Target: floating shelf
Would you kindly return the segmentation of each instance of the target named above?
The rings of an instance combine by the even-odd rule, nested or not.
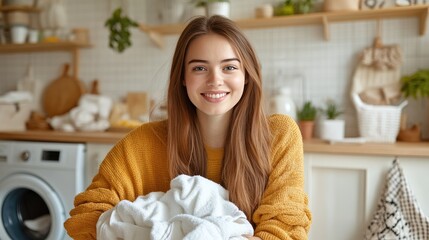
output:
[[[29,12],[38,12],[42,11],[38,8],[27,6],[2,6],[4,7],[0,7],[0,12],[20,11]]]
[[[42,43],[37,43],[15,44],[0,44],[0,54],[5,53],[12,53],[35,52],[58,51],[72,51],[79,48],[88,48],[92,46],[89,44],[85,44],[73,42],[56,42],[52,43],[44,42]]]
[[[419,19],[419,33],[422,37],[425,34],[429,9],[429,5],[415,5],[417,6],[397,7],[383,9],[350,11],[328,12],[321,12],[297,15],[285,16],[277,16],[270,18],[243,19],[234,21],[242,28],[245,29],[268,28],[294,26],[319,24],[323,26],[324,30],[324,36],[325,40],[330,40],[329,26],[331,23],[374,19],[379,20],[391,18],[418,17]],[[183,24],[171,24],[167,25],[155,25],[151,26],[145,25],[145,32],[150,33],[148,32],[164,35],[179,34],[184,29],[185,25]]]

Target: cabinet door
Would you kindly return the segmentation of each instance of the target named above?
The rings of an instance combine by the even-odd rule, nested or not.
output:
[[[305,184],[306,190],[309,195],[310,208],[313,215],[313,221],[310,232],[310,239],[351,240],[361,240],[365,231],[377,208],[377,204],[384,189],[386,181],[386,175],[391,166],[395,156],[342,155],[305,153]],[[429,209],[429,193],[428,189],[429,181],[429,158],[399,157],[398,161],[404,173],[407,182],[416,197],[421,208],[428,217]]]
[[[351,240],[362,240],[367,224],[370,220],[375,210],[378,199],[383,187],[384,177],[394,158],[390,157],[360,156],[320,154],[309,154],[305,153],[306,189],[309,195],[310,208],[313,215],[313,221],[310,232],[310,239]]]
[[[92,179],[96,174],[98,171],[99,166],[104,159],[107,154],[114,145],[112,144],[104,144],[92,143],[88,143],[87,146],[86,168],[85,175],[85,186],[87,186],[91,183]]]

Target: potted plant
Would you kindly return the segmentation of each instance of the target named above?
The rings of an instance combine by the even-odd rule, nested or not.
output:
[[[208,16],[217,15],[221,15],[229,18],[230,16],[230,1],[228,0],[206,0],[207,8],[207,14]]]
[[[407,76],[403,76],[401,79],[401,91],[406,98],[411,97],[415,99],[424,99],[429,100],[429,69],[422,69],[417,71],[411,75]],[[405,141],[420,141],[420,128],[419,124],[415,124],[409,129],[406,128],[407,124],[405,119],[408,118],[403,113],[402,118],[403,123],[398,135],[398,140]]]
[[[325,107],[319,109],[324,117],[320,122],[320,138],[326,140],[340,140],[344,138],[345,121],[342,119],[338,119],[339,116],[343,114],[338,105],[332,100],[328,100]]]
[[[422,98],[429,97],[429,69],[422,69],[424,70],[419,70],[414,73],[414,74],[407,76],[402,77],[401,80],[401,91],[404,95],[405,97]]]
[[[302,136],[304,140],[309,139],[311,139],[313,135],[314,123],[317,114],[317,110],[316,108],[312,103],[311,101],[307,101],[303,104],[302,108],[298,109],[297,114],[299,128],[300,128]]]
[[[277,16],[284,16],[296,14],[304,14],[308,13],[313,9],[314,3],[315,0],[286,0],[275,6],[274,11],[274,15]]]

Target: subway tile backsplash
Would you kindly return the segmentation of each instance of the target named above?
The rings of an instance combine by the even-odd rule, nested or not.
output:
[[[279,86],[288,85],[294,89],[294,99],[298,105],[308,99],[319,105],[328,98],[337,99],[345,110],[346,128],[346,136],[357,136],[357,127],[356,114],[349,95],[351,81],[359,52],[371,45],[376,34],[376,20],[330,23],[330,41],[324,40],[323,25],[311,25],[245,30],[246,34],[254,46],[262,64],[265,91],[268,97]],[[120,55],[108,48],[108,32],[103,24],[120,1],[106,0],[65,0],[69,28],[84,27],[89,29],[92,48],[80,50],[79,77],[87,86],[95,79],[99,80],[100,92],[117,100],[123,99],[127,91],[147,91],[153,94],[153,98],[158,101],[164,97],[171,59],[178,35],[165,36],[165,49],[157,49],[145,33],[136,29],[132,31],[132,47]],[[70,62],[71,56],[64,52],[0,54],[0,95],[15,89],[17,81],[24,77],[29,63],[33,66],[36,79],[44,86],[61,74],[62,63]],[[419,35],[419,22],[418,17],[388,19],[382,21],[382,44],[399,44],[403,51],[404,61],[401,74],[409,74],[421,68],[429,68],[429,28],[424,36]],[[130,16],[140,22],[155,24],[159,22],[157,12],[151,7],[163,1],[147,0],[128,0],[128,7]],[[409,115],[409,120],[423,125],[424,137],[428,138],[429,107],[425,101],[411,100],[405,110]],[[231,18],[235,19],[252,18],[255,7],[263,3],[273,3],[273,1],[243,0],[231,0]]]

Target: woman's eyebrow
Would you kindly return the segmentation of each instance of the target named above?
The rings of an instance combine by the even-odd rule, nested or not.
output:
[[[237,58],[227,58],[229,59],[225,59],[220,62],[223,62],[235,61],[242,62]]]
[[[200,63],[208,63],[208,61],[207,60],[197,59],[193,59],[189,61],[188,64],[195,63],[195,62]],[[235,61],[242,62],[237,58],[227,58],[229,59],[225,59],[220,62],[224,63],[223,62]]]
[[[195,62],[200,63],[208,63],[208,61],[206,60],[197,59],[193,59],[189,61],[188,64],[195,63]]]

